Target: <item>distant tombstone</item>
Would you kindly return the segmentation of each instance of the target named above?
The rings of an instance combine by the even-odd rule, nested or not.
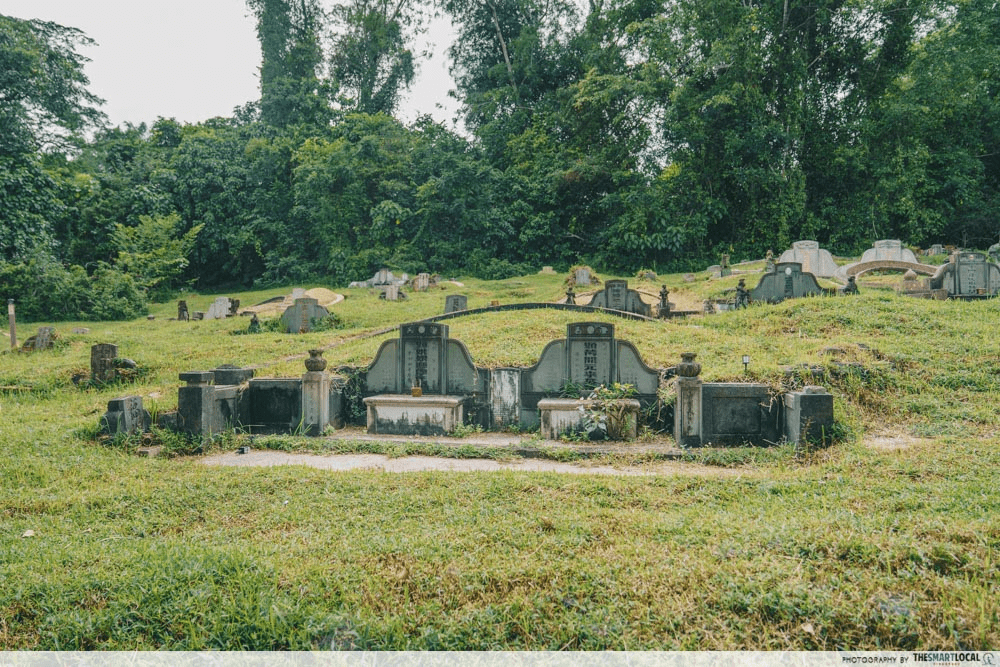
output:
[[[818,277],[830,278],[834,275],[838,268],[829,251],[820,248],[817,241],[804,240],[794,242],[791,249],[787,250],[779,257],[778,264],[795,262],[802,265],[802,271]]]
[[[143,408],[142,398],[138,396],[129,396],[109,400],[107,411],[100,419],[100,431],[106,435],[131,434],[145,432],[151,425],[151,414]]]
[[[187,304],[185,300],[179,300],[177,306],[177,321],[188,321],[190,318]]]
[[[813,274],[803,271],[802,265],[796,262],[778,262],[775,272],[763,275],[759,283],[751,292],[751,300],[755,302],[779,303],[785,299],[819,295],[824,293]]]
[[[974,296],[994,296],[1000,293],[1000,265],[990,262],[987,255],[977,252],[955,252],[948,263],[941,266],[930,280],[931,289],[945,289],[949,296],[967,297]]]
[[[649,305],[642,301],[640,294],[635,290],[629,290],[627,280],[606,280],[605,288],[594,295],[589,304],[592,307],[599,307],[642,315],[647,317],[651,315],[651,309]]]
[[[927,251],[926,255],[940,255],[945,254],[945,250],[943,245],[939,244],[933,244]]]
[[[366,374],[367,390],[374,393],[409,394],[412,388],[420,386],[423,395],[465,395],[485,390],[482,379],[477,371],[465,346],[459,341],[449,339],[447,325],[433,323],[417,322],[401,325],[399,339],[384,342]]]
[[[539,273],[539,274],[544,275],[549,275],[554,274],[556,273],[553,267],[551,266],[543,266],[543,267]]]
[[[400,297],[400,291],[398,285],[386,285],[379,297],[387,301],[398,301]]]
[[[205,318],[205,312],[203,311],[195,311],[192,313],[192,317],[191,319],[195,321],[204,320]]]
[[[229,316],[231,309],[231,300],[227,297],[218,297],[209,307],[208,311],[204,314],[204,319],[208,320],[223,319],[227,318]]]
[[[53,327],[40,327],[35,335],[26,340],[23,346],[24,350],[40,351],[49,349],[52,347],[55,330]]]
[[[720,277],[726,277],[731,275],[732,271],[730,265],[730,256],[727,254],[723,254],[719,265],[720,269]]]
[[[230,299],[230,305],[228,315],[230,317],[237,316],[240,304],[240,299]]]
[[[445,314],[467,310],[468,308],[466,295],[454,294],[446,296],[445,309]]]
[[[987,252],[992,262],[996,263],[1000,263],[1000,242],[989,247]]]
[[[584,267],[576,269],[574,276],[574,284],[587,286],[591,284],[591,275],[590,270]]]
[[[430,283],[430,274],[426,273],[419,273],[414,279],[414,291],[425,291],[429,289]]]
[[[117,377],[116,361],[118,356],[118,346],[111,344],[96,344],[91,347],[91,381],[99,383],[106,383],[114,381]]]
[[[80,335],[81,334],[88,334],[90,331],[90,329],[85,327],[76,327],[72,329],[72,333]]]
[[[377,286],[388,285],[393,283],[395,279],[394,275],[387,269],[380,269],[375,275],[372,280],[372,285]]]
[[[306,291],[304,288],[293,288],[291,296],[293,302],[298,299],[307,298]]]
[[[775,263],[772,250],[768,249],[766,253],[765,260],[764,272],[773,272],[775,269]]]
[[[283,313],[280,319],[284,330],[289,333],[304,333],[312,330],[314,321],[321,319],[329,315],[329,311],[318,304],[318,300],[314,298],[299,298]]]
[[[914,263],[918,263],[916,257],[912,251],[903,247],[901,241],[897,240],[879,240],[874,243],[872,248],[864,252],[859,263],[874,261],[896,261]]]

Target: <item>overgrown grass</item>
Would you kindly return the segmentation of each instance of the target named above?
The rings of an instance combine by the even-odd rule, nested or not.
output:
[[[683,350],[697,352],[707,381],[742,378],[778,385],[821,383],[833,390],[841,440],[832,447],[798,451],[790,447],[694,451],[653,476],[617,477],[518,472],[470,473],[335,472],[293,467],[251,469],[206,467],[179,442],[169,443],[175,457],[148,459],[132,456],[136,442],[99,443],[95,426],[109,399],[134,392],[159,411],[175,407],[179,372],[231,363],[258,366],[260,375],[299,375],[308,348],[326,347],[331,366],[367,364],[387,335],[365,338],[372,331],[442,312],[446,293],[468,293],[470,307],[511,300],[554,300],[562,296],[562,276],[531,276],[495,284],[469,280],[392,304],[355,289],[336,307],[345,328],[310,334],[225,335],[248,321],[169,322],[175,303],[153,306],[154,321],[88,324],[88,334],[69,333],[77,323],[54,324],[67,343],[47,353],[0,355],[0,545],[0,647],[7,649],[849,649],[985,649],[1000,645],[998,498],[994,473],[1000,463],[1000,340],[992,334],[1000,303],[920,301],[868,289],[855,299],[819,298],[668,322],[647,323],[588,316],[615,324],[618,337],[634,343],[650,366],[673,366]],[[563,312],[533,311],[450,319],[451,336],[465,342],[478,365],[529,364],[578,317]],[[306,441],[318,451],[511,457],[510,451],[317,439],[259,438],[254,448],[301,449]],[[134,384],[80,388],[72,375],[89,368],[89,346],[110,341],[145,370]],[[663,276],[668,288],[701,297],[735,284],[737,276],[715,281]],[[613,464],[665,465],[650,455],[608,459]],[[247,306],[290,289],[235,295]],[[187,295],[190,310],[204,310],[214,297]],[[215,446],[231,448],[248,441],[233,435]],[[898,437],[877,447],[872,434]],[[785,377],[784,367],[809,367]],[[752,356],[744,375],[741,354]]]

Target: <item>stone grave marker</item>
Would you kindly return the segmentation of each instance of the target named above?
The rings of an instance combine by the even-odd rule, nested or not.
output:
[[[430,284],[430,274],[426,273],[419,273],[414,279],[414,291],[428,291]]]
[[[927,251],[926,255],[938,255],[945,254],[945,250],[942,244],[933,244]]]
[[[151,422],[150,413],[143,408],[142,398],[138,396],[129,396],[109,400],[107,411],[100,419],[100,429],[102,433],[113,436],[119,434],[131,434],[144,432],[149,429]]]
[[[307,298],[306,291],[304,288],[293,288],[291,296],[293,302],[298,299]]]
[[[227,297],[217,297],[209,307],[208,311],[204,314],[204,319],[208,320],[223,319],[227,318],[229,316],[231,309],[231,300]]]
[[[759,283],[751,292],[751,301],[756,302],[778,303],[786,299],[820,295],[824,292],[813,274],[804,271],[801,264],[794,262],[778,262],[775,272],[763,274]]]
[[[446,296],[445,309],[445,314],[467,310],[468,308],[466,295],[455,294]]]
[[[54,327],[40,327],[35,335],[28,338],[23,345],[23,350],[39,351],[51,349],[55,335],[55,331]]]
[[[917,258],[911,250],[904,248],[900,240],[879,240],[874,243],[872,248],[865,251],[860,259],[859,263],[875,261],[896,261],[914,263],[918,263]]]
[[[398,301],[400,298],[400,292],[399,285],[386,285],[379,297],[387,301]]]
[[[116,362],[118,354],[118,346],[111,344],[96,344],[91,347],[91,381],[99,383],[106,383],[114,381],[117,377],[117,373]]]
[[[473,363],[467,349],[460,341],[448,339],[448,326],[437,323],[418,322],[401,325],[398,339],[386,341],[380,348],[366,375],[366,389],[368,393],[409,394],[412,388],[419,386],[423,395],[465,395],[485,392],[485,384]]]
[[[304,333],[312,330],[314,321],[321,319],[329,315],[329,311],[318,304],[318,299],[305,297],[295,300],[292,306],[285,310],[280,319],[286,333]]]
[[[647,316],[651,316],[651,309],[649,305],[642,301],[640,294],[635,290],[629,290],[627,280],[606,280],[604,289],[596,293],[589,303],[590,307],[600,307]]]
[[[802,271],[818,277],[830,278],[834,275],[838,267],[829,251],[821,249],[817,241],[802,240],[793,243],[792,248],[783,252],[778,261],[779,264],[796,262],[802,265]]]
[[[990,262],[987,255],[977,252],[955,252],[948,263],[941,266],[929,281],[931,289],[945,289],[950,296],[970,297],[997,295],[1000,291],[1000,265]]]
[[[589,286],[591,283],[591,274],[588,268],[585,267],[576,269],[574,276],[574,283],[579,286]]]
[[[187,304],[185,300],[179,300],[177,307],[177,321],[188,321],[190,318]]]

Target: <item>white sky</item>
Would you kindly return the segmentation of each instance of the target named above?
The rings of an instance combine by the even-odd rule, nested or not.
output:
[[[254,21],[243,0],[0,0],[0,14],[26,19],[37,18],[80,29],[98,44],[80,52],[91,60],[84,69],[90,80],[89,90],[107,101],[102,108],[113,126],[127,122],[150,124],[160,116],[192,124],[217,116],[231,116],[234,108],[259,98],[258,72],[261,58]],[[446,94],[454,86],[448,70],[445,52],[451,41],[449,22],[437,20],[417,44],[420,51],[430,42],[434,43],[432,60],[418,62],[418,77],[398,115],[408,123],[424,112],[451,126],[457,102]]]

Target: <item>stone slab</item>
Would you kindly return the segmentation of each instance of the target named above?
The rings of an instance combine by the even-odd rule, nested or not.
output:
[[[445,435],[463,423],[466,397],[448,396],[423,396],[417,397],[401,394],[386,394],[364,398],[364,402],[367,408],[367,429],[370,434]]]

